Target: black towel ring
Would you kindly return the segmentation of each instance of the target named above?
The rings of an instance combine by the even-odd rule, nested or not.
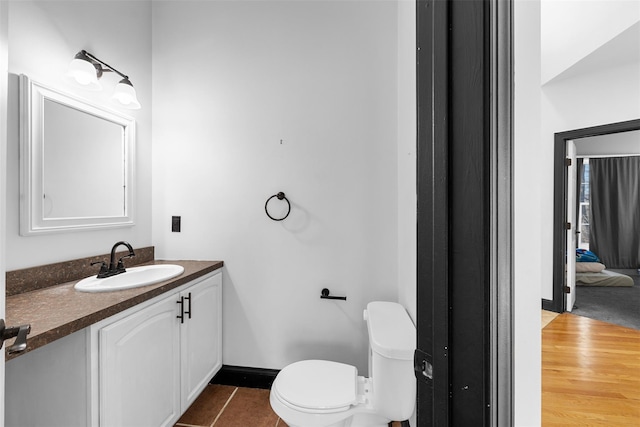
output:
[[[289,214],[291,210],[291,206],[290,203],[283,192],[278,192],[277,194],[272,196],[268,198],[265,204],[265,211],[268,217],[273,220],[276,221],[281,221],[288,217]],[[270,215],[268,211],[268,202],[275,197],[279,200],[285,200],[288,206],[288,209],[286,214],[281,218],[275,218]]]

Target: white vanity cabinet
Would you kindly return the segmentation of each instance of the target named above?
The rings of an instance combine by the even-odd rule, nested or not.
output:
[[[162,426],[173,425],[173,421],[178,417],[181,409],[179,388],[180,382],[180,328],[176,321],[176,308],[175,295],[161,301],[98,330],[99,350],[99,403],[100,426]]]
[[[139,427],[172,426],[195,399],[221,367],[222,277],[221,270],[215,270],[183,285],[11,360],[6,363],[5,427],[74,427],[78,426],[107,427]]]
[[[195,400],[214,375],[221,368],[222,362],[221,346],[222,326],[221,293],[221,274],[202,281],[181,292],[180,296],[183,300],[184,313],[180,333],[181,387],[181,412],[185,411]]]
[[[194,281],[132,313],[125,312],[92,326],[91,337],[93,349],[97,349],[97,369],[92,370],[93,395],[92,424],[102,426],[172,426],[197,397],[221,366],[221,272]]]

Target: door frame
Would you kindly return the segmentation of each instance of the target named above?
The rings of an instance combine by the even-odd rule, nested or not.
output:
[[[512,1],[417,0],[417,104],[418,108],[417,177],[418,210],[417,215],[417,324],[418,336],[416,356],[418,383],[417,419],[419,426],[513,426],[513,308],[512,115],[513,108],[512,75]],[[426,363],[433,365],[432,378],[421,374],[421,367]]]
[[[0,1],[0,118],[0,171],[6,174],[7,144],[8,77],[8,2]],[[6,178],[0,179],[0,318],[5,319],[5,299],[6,247]],[[5,414],[5,366],[4,349],[0,363],[0,424],[4,424]]]
[[[569,229],[565,228],[565,240],[567,247],[567,252],[569,252],[569,245],[573,246],[572,252],[577,248],[576,236],[578,225],[578,213],[576,208],[576,204],[579,197],[577,183],[578,174],[577,165],[577,146],[573,140],[566,140],[566,158],[570,160],[567,161],[566,178],[566,213],[565,222],[572,225]],[[565,294],[565,310],[571,312],[575,304],[575,289],[576,285],[575,268],[575,257],[566,257],[566,270],[565,284],[567,291]]]
[[[567,141],[582,138],[629,131],[640,129],[640,119],[626,121],[560,132],[554,134],[554,203],[553,226],[553,296],[551,300],[543,299],[542,304],[543,309],[560,313],[566,311],[565,290],[566,285],[565,260],[567,250],[565,222],[566,215],[567,181],[565,170],[566,147]]]

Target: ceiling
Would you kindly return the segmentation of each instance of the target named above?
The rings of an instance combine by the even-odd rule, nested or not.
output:
[[[578,156],[589,156],[594,157],[604,155],[629,155],[633,154],[640,155],[640,129],[634,131],[630,131],[584,138],[576,139],[576,148]]]
[[[637,22],[574,64],[551,79],[546,83],[576,76],[583,74],[640,62],[640,22]]]
[[[640,63],[640,1],[636,0],[541,0],[541,71],[543,84],[562,79],[609,68],[622,66],[633,63]]]

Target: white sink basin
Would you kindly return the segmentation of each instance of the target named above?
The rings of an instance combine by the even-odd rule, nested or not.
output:
[[[149,285],[161,282],[178,276],[183,273],[184,267],[172,264],[160,264],[127,268],[126,272],[111,277],[98,279],[95,275],[81,280],[75,286],[76,290],[84,292],[107,292],[135,288]]]

